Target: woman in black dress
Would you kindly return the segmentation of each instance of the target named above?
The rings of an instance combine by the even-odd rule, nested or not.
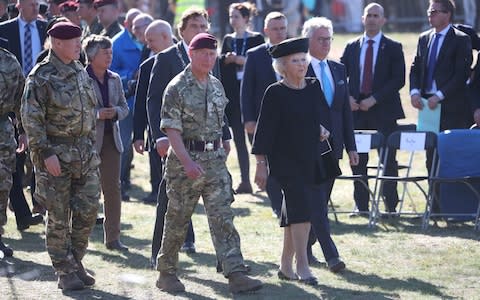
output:
[[[297,38],[287,40],[271,47],[270,52],[274,60],[274,69],[283,76],[282,80],[268,87],[264,96],[253,143],[252,153],[256,155],[257,165],[255,177],[255,182],[261,188],[265,187],[268,172],[280,183],[284,196],[282,206],[280,226],[284,228],[284,239],[280,267],[278,274],[280,279],[290,280],[297,279],[306,284],[316,285],[317,281],[309,269],[306,248],[310,227],[309,216],[309,198],[311,194],[311,187],[320,184],[325,178],[326,171],[323,167],[320,145],[330,134],[321,125],[325,109],[323,98],[319,82],[313,78],[305,78],[308,66],[308,61],[306,53],[308,49],[308,39]],[[293,260],[294,254],[296,259],[296,274],[293,269]]]
[[[242,3],[234,3],[230,5],[229,12],[230,23],[234,32],[225,36],[223,40],[220,62],[221,74],[221,80],[225,90],[227,97],[230,101],[227,106],[225,112],[227,116],[229,124],[233,132],[233,137],[237,153],[241,174],[241,182],[236,189],[236,193],[251,193],[252,189],[249,177],[249,157],[246,144],[244,127],[242,121],[240,105],[240,84],[243,77],[243,69],[247,50],[264,43],[264,38],[259,32],[252,32],[247,29],[250,19],[255,11],[255,6],[247,2]]]

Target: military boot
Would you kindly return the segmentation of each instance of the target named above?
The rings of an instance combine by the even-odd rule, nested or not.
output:
[[[183,292],[185,291],[185,287],[178,278],[175,274],[163,273],[161,271],[158,279],[156,283],[156,286],[161,290],[170,293],[174,293]]]
[[[4,257],[12,257],[13,255],[13,250],[5,245],[2,240],[0,235],[0,251],[3,252]]]
[[[91,274],[86,271],[81,261],[77,261],[78,269],[76,272],[77,277],[86,285],[84,286],[91,286],[95,284],[95,279]]]
[[[253,279],[249,277],[242,272],[235,272],[230,274],[228,278],[229,280],[229,289],[231,293],[240,293],[254,291],[261,289],[263,285],[261,281],[256,279]]]
[[[79,279],[75,272],[64,275],[59,275],[58,282],[58,288],[64,290],[80,290],[85,288],[85,285],[82,280]]]

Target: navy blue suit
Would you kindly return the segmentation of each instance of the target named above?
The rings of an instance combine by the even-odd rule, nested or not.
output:
[[[242,115],[243,123],[252,121],[257,122],[258,117],[260,110],[263,97],[267,87],[277,81],[276,74],[272,66],[272,58],[268,52],[269,45],[265,43],[248,50],[246,56],[246,61],[244,67],[244,74],[240,90],[240,104]],[[267,182],[266,191],[271,203],[272,210],[279,216],[280,214],[283,196],[280,186],[273,177],[269,176]],[[248,133],[248,138],[252,144],[253,135]]]
[[[334,85],[334,94],[331,106],[329,107],[324,98],[318,100],[325,102],[321,107],[329,111],[321,114],[326,117],[319,122],[331,133],[331,143],[335,158],[341,159],[344,147],[349,151],[356,151],[353,127],[352,114],[349,102],[349,95],[345,67],[343,64],[331,60],[327,60],[328,65],[331,72]],[[335,179],[331,179],[312,189],[313,196],[310,204],[311,212],[311,222],[314,234],[320,243],[326,262],[339,257],[338,251],[331,237],[328,215],[328,202],[331,194]],[[311,65],[310,64],[307,73],[307,77],[317,77]],[[311,230],[309,246],[315,242],[315,237],[313,237]],[[308,251],[311,251],[309,247]]]
[[[23,60],[20,41],[19,24],[18,17],[13,19],[0,23],[0,36],[8,41],[8,49],[11,53],[15,55],[17,59],[23,67]],[[36,20],[36,25],[39,35],[42,50],[45,41],[46,35],[46,30],[47,22],[40,20]]]
[[[402,107],[399,92],[405,83],[405,61],[401,44],[382,34],[380,41],[373,74],[372,95],[361,95],[360,88],[361,81],[360,58],[363,36],[357,38],[347,44],[341,59],[346,69],[350,94],[359,103],[364,99],[370,96],[374,97],[377,103],[367,111],[353,111],[354,129],[372,129],[377,130],[387,137],[397,129],[397,120],[405,117]],[[388,211],[394,212],[399,199],[395,182],[387,182],[384,188],[385,204]],[[366,188],[359,182],[355,182],[354,198],[359,211],[368,211],[369,194]],[[367,175],[368,154],[359,154],[360,160],[358,166],[352,167],[353,174]],[[395,176],[399,173],[394,151],[392,152],[388,154],[389,159],[386,167],[385,174]]]

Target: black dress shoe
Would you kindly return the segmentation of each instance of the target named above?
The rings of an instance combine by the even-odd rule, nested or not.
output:
[[[12,257],[13,255],[13,250],[5,245],[1,239],[1,236],[0,239],[0,252],[3,252],[3,256],[6,257]]]
[[[337,257],[337,258],[330,259],[327,264],[330,271],[334,273],[337,273],[345,269],[346,267],[345,263],[342,261]]]
[[[106,248],[110,250],[124,251],[128,251],[128,247],[124,245],[124,244],[119,241],[121,240],[113,240],[115,241],[107,242],[106,244]]]
[[[251,184],[247,182],[241,182],[235,191],[236,194],[251,194],[253,192]]]
[[[40,214],[33,214],[35,215],[26,216],[28,217],[23,218],[17,222],[17,228],[20,232],[21,231],[28,229],[30,226],[37,225],[41,223],[43,223],[44,220],[42,215]]]

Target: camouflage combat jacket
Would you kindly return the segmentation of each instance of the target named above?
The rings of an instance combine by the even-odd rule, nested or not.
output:
[[[0,124],[7,120],[7,113],[12,112],[16,114],[18,120],[20,120],[20,113],[21,98],[25,81],[22,73],[22,69],[16,58],[13,54],[2,48],[0,48],[0,119],[1,117]],[[0,130],[4,128],[4,126],[0,126]]]
[[[18,126],[20,128],[20,109],[21,97],[24,85],[24,79],[22,69],[15,56],[3,48],[0,48],[0,155],[3,159],[6,154],[4,150],[9,149],[12,151],[16,148],[15,133],[13,124],[9,121],[8,114],[10,112],[14,112],[17,118]]]
[[[223,87],[220,81],[210,74],[207,89],[195,78],[191,71],[190,64],[185,70],[172,79],[165,91],[163,98],[161,113],[161,122],[160,126],[163,131],[167,128],[176,129],[180,131],[183,139],[202,141],[210,141],[222,138],[222,127],[224,124],[224,111],[228,101]]]
[[[50,51],[49,55],[41,62],[34,67],[27,78],[26,85],[23,95],[21,110],[23,125],[28,137],[29,145],[34,163],[39,163],[55,153],[48,137],[75,138],[83,137],[93,145],[95,140],[95,126],[96,118],[95,114],[96,98],[91,79],[80,63],[76,61],[66,65],[56,56],[54,52]]]

